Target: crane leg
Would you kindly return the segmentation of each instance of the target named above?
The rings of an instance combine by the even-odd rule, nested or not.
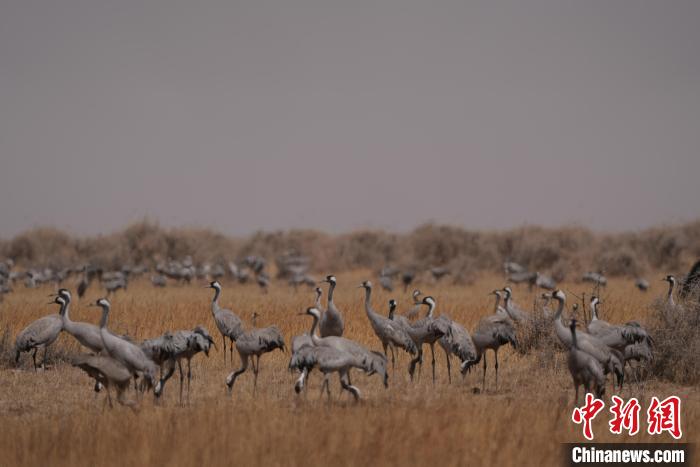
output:
[[[38,350],[37,348],[34,348],[34,350],[32,354],[33,363],[34,367],[34,370],[37,371],[36,355]]]
[[[421,345],[418,349],[417,356],[411,360],[409,367],[409,373],[411,381],[413,381],[414,374],[416,365],[421,359],[422,361],[422,347]]]
[[[226,340],[225,336],[222,332],[222,350],[224,362],[224,366],[226,362],[226,343],[225,345]]]
[[[330,401],[331,397],[329,385],[329,378],[327,374],[324,374],[324,379],[321,388],[320,398],[321,397],[323,396],[324,389],[326,390],[328,398],[328,401]]]
[[[230,348],[230,365],[233,365],[233,352],[234,342],[229,336]]]
[[[434,385],[436,380],[435,373],[435,363],[434,348],[434,344],[430,344],[431,351],[431,355],[432,373],[432,379]]]
[[[49,346],[46,346],[45,349],[42,365],[43,369],[46,370],[47,358],[47,357]]]
[[[392,371],[395,372],[395,348],[393,344],[392,345],[391,343],[390,348],[392,355]]]
[[[256,357],[254,354],[252,358],[253,359],[253,363],[254,383],[253,393],[254,397],[256,395],[257,381],[259,371],[260,357],[261,356],[257,356],[257,364],[255,363]]]
[[[192,374],[191,373],[191,359],[188,359],[188,372],[187,377],[188,375],[187,390],[187,402],[189,405],[190,399],[190,387]]]
[[[355,402],[359,402],[360,398],[360,391],[354,386],[349,382],[349,377],[345,380],[344,376],[349,376],[345,373],[339,375],[340,382],[342,389],[343,389],[349,392],[353,395]]]
[[[382,342],[384,356],[388,359],[387,346],[388,346],[387,343]]]
[[[182,368],[181,361],[177,360],[178,367],[180,379],[179,392],[179,400],[181,406],[183,402],[183,392],[184,374]]]
[[[498,390],[498,366],[497,350],[494,351],[495,359],[495,380],[496,390]]]
[[[226,384],[229,391],[229,395],[232,392],[233,386],[237,377],[246,371],[248,367],[248,355],[241,355],[241,362],[242,364],[241,368],[229,374],[226,379]]]
[[[482,384],[482,392],[485,392],[485,380],[487,364],[486,359],[486,352],[484,352],[483,357],[483,365]]]
[[[451,384],[451,364],[449,352],[445,351],[446,361],[447,365],[448,377],[448,383]]]

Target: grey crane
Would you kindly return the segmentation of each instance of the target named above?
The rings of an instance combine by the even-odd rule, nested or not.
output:
[[[422,299],[419,297],[423,294],[419,289],[415,289],[412,293],[413,306],[408,310],[405,314],[408,319],[413,319],[419,315],[422,305]]]
[[[247,370],[248,366],[248,359],[251,358],[252,362],[254,377],[254,393],[255,395],[261,355],[279,349],[284,352],[285,348],[285,344],[282,334],[276,326],[272,326],[264,328],[255,328],[242,332],[235,337],[236,347],[242,363],[240,368],[230,373],[225,380],[230,394],[237,378]],[[253,323],[258,315],[253,314]]]
[[[108,319],[111,307],[110,302],[105,298],[100,298],[92,306],[100,307],[102,310],[102,316],[100,322],[100,333],[102,338],[104,351],[111,357],[115,359],[125,366],[132,374],[135,378],[141,373],[146,384],[145,388],[154,387],[154,396],[159,396],[161,392],[161,386],[160,382],[156,383],[158,367],[154,361],[147,357],[141,348],[135,344],[129,341],[119,337],[110,332],[107,327]]]
[[[324,381],[320,391],[326,390],[329,401],[331,396],[328,381],[329,374],[335,372],[339,374],[339,378],[342,390],[345,390],[352,394],[357,403],[361,398],[361,393],[359,389],[350,383],[349,374],[351,368],[357,368],[365,370],[367,366],[365,361],[350,353],[339,350],[333,347],[312,345],[304,347],[297,352],[293,354],[289,364],[289,369],[296,369],[301,372],[301,376],[295,384],[295,391],[300,392],[304,385],[304,381],[307,374],[315,367],[324,374]]]
[[[187,360],[187,400],[189,401],[192,374],[191,369],[191,361],[194,356],[203,351],[208,358],[210,347],[215,344],[213,339],[205,327],[198,325],[192,330],[183,330],[172,332],[168,332],[159,337],[142,342],[141,347],[146,355],[161,367],[161,395],[165,384],[174,373],[176,363],[178,368],[180,377],[180,403],[182,405],[184,380],[184,372],[182,366],[182,359]],[[162,371],[165,365],[166,371]]]
[[[392,292],[394,287],[393,282],[393,280],[391,276],[384,275],[380,275],[379,278],[379,282],[382,288],[388,292]]]
[[[331,347],[342,352],[347,352],[364,361],[367,366],[366,372],[370,375],[376,373],[381,375],[384,386],[388,388],[388,375],[386,371],[386,360],[383,355],[370,351],[359,343],[341,336],[332,336],[320,337],[315,333],[321,317],[320,311],[312,307],[307,309],[306,314],[312,316],[313,320],[309,335],[314,346],[320,346]],[[381,355],[381,359],[376,356]]]
[[[63,322],[63,330],[70,334],[83,346],[96,353],[100,353],[103,349],[103,345],[99,326],[85,322],[75,322],[70,319],[70,307],[72,299],[71,292],[64,288],[60,288],[57,295],[63,298],[65,302],[65,309],[62,316]]]
[[[321,298],[323,293],[323,291],[320,287],[316,287],[315,290],[316,297],[315,298],[315,305],[314,305],[317,309],[322,310],[321,302]]]
[[[451,355],[455,355],[459,360],[461,364],[465,362],[474,362],[477,358],[477,351],[473,339],[467,330],[460,324],[442,315],[439,319],[445,319],[449,324],[449,332],[440,338],[438,342],[445,352],[448,375],[448,382],[451,383],[451,363],[450,359]]]
[[[669,286],[666,301],[667,306],[672,307],[676,306],[673,295],[674,291],[677,281],[674,275],[668,275],[662,280],[668,282]]]
[[[509,287],[505,287],[503,291],[505,295],[504,298],[504,307],[510,318],[517,322],[524,322],[529,320],[530,318],[529,314],[523,310],[516,304],[514,302],[512,298],[512,289]]]
[[[385,357],[388,358],[387,347],[391,350],[392,360],[392,369],[395,369],[395,347],[401,348],[412,355],[417,354],[417,349],[415,344],[412,339],[403,328],[390,319],[384,317],[374,311],[371,307],[371,303],[372,283],[369,281],[365,281],[359,286],[365,289],[365,300],[364,305],[366,314],[373,330],[381,342],[383,347]]]
[[[124,400],[124,393],[128,389],[132,375],[128,368],[115,359],[104,355],[97,355],[81,354],[72,359],[72,366],[80,368],[89,376],[94,379],[96,383],[96,387],[103,386],[106,390],[105,403],[109,403],[110,408],[113,406],[110,394],[110,388],[115,387],[117,395],[117,400],[120,404],[134,408],[135,402]]]
[[[420,362],[422,366],[423,351],[422,349],[424,344],[429,344],[431,351],[432,379],[435,384],[435,364],[434,345],[439,339],[449,332],[449,324],[446,320],[433,318],[433,314],[436,306],[436,302],[434,298],[430,296],[426,296],[423,300],[423,304],[428,306],[428,311],[425,317],[411,324],[410,330],[406,330],[416,344],[418,352],[416,357],[411,360],[409,367],[409,374],[412,381],[416,364]]]
[[[319,325],[319,330],[321,337],[335,336],[342,337],[344,330],[344,323],[342,315],[335,305],[333,298],[334,291],[338,282],[334,275],[328,275],[322,282],[328,283],[329,287],[327,299],[327,306],[325,311],[322,315]]]
[[[644,327],[639,323],[635,321],[631,321],[622,325],[613,325],[599,318],[598,311],[598,307],[601,302],[596,296],[592,296],[590,303],[592,316],[591,321],[588,325],[588,332],[597,337],[607,345],[612,348],[624,353],[626,347],[642,341],[653,344],[653,340]]]
[[[163,288],[161,287],[166,287],[167,283],[167,279],[165,275],[159,274],[155,274],[157,275],[152,275],[150,279],[153,286]]]
[[[602,273],[590,271],[582,274],[582,281],[592,283],[597,286],[601,286],[605,287],[607,284],[607,279]]]
[[[568,365],[572,378],[575,390],[575,404],[578,404],[579,392],[579,388],[582,384],[586,391],[594,393],[597,398],[601,398],[605,391],[605,377],[603,369],[598,361],[592,356],[579,348],[576,330],[576,320],[572,319],[570,324],[571,344],[568,356]]]
[[[60,304],[60,310],[58,314],[53,314],[45,316],[33,322],[20,332],[16,338],[15,345],[15,363],[18,363],[21,352],[28,352],[33,350],[32,357],[35,371],[37,370],[36,357],[37,351],[42,348],[44,349],[44,355],[42,367],[45,368],[47,358],[48,348],[58,337],[63,327],[63,318],[66,308],[66,301],[58,295],[52,303]]]
[[[215,290],[211,305],[211,312],[216,325],[220,332],[222,337],[222,348],[225,364],[226,348],[226,336],[230,341],[230,357],[231,365],[233,362],[233,344],[237,336],[243,332],[243,324],[240,318],[230,310],[221,308],[218,301],[222,291],[221,285],[218,281],[214,281],[204,288],[210,288]]]
[[[640,291],[645,292],[649,289],[650,285],[648,281],[644,278],[638,277],[635,281],[635,285]]]
[[[597,360],[601,365],[606,373],[612,373],[617,376],[620,389],[624,380],[624,357],[618,352],[613,350],[598,338],[589,334],[581,333],[578,337],[578,345],[579,349],[589,354]],[[557,336],[566,348],[571,348],[572,343],[571,338],[571,334],[562,321],[562,315],[566,300],[566,295],[562,290],[557,290],[552,293],[552,298],[558,302],[558,306],[554,318],[554,325]]]
[[[476,351],[476,359],[472,360],[464,360],[460,366],[461,371],[463,375],[474,365],[479,363],[483,358],[482,391],[485,391],[485,384],[487,364],[486,351],[490,349],[494,351],[495,367],[495,386],[498,387],[498,351],[501,346],[508,344],[517,349],[517,340],[512,320],[507,316],[497,312],[495,314],[487,316],[481,320],[471,337]],[[496,307],[498,310],[498,300],[499,294],[495,293],[497,298]]]
[[[536,272],[535,284],[539,287],[546,290],[552,290],[556,289],[556,283],[552,277]]]

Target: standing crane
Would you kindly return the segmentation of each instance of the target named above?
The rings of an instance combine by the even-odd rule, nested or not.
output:
[[[63,327],[63,317],[66,307],[66,303],[64,299],[59,296],[52,302],[60,305],[60,310],[58,314],[53,314],[45,316],[33,322],[20,332],[16,338],[15,345],[15,363],[17,364],[19,360],[21,352],[28,352],[33,350],[32,357],[35,371],[37,370],[36,355],[38,350],[44,348],[44,356],[41,368],[45,368],[47,358],[48,348],[58,337]]]
[[[235,340],[235,336],[242,333],[243,327],[241,319],[230,310],[221,308],[218,301],[222,291],[221,285],[218,281],[214,281],[204,288],[210,288],[215,290],[211,305],[211,312],[216,325],[220,332],[222,337],[222,346],[224,361],[225,365],[226,347],[226,336],[230,341],[230,362],[233,363],[233,345]]]
[[[342,337],[344,330],[344,322],[341,314],[335,305],[333,298],[334,291],[338,282],[334,275],[330,275],[322,281],[328,283],[329,287],[327,299],[327,307],[321,318],[319,329],[321,337],[335,336]]]

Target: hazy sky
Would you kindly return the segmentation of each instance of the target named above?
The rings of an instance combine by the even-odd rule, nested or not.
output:
[[[406,230],[429,220],[480,228],[498,228],[529,224],[556,225],[575,222],[597,229],[630,229],[700,218],[700,1],[515,1],[310,0],[193,1],[3,0],[0,4],[0,236],[6,237],[31,227],[50,224],[77,233],[111,232],[147,215],[166,226],[210,226],[235,235],[262,229],[309,227],[337,232],[366,227]]]

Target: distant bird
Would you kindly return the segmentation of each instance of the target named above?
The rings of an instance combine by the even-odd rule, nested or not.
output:
[[[145,354],[141,348],[132,342],[116,336],[108,330],[107,324],[111,306],[110,302],[105,298],[100,298],[93,306],[102,308],[102,316],[100,322],[100,331],[103,342],[104,351],[111,357],[115,359],[125,366],[132,374],[136,378],[139,374],[143,376],[143,380],[146,384],[145,389],[153,387],[155,396],[160,396],[161,388],[160,382],[156,383],[158,368],[156,364],[149,358]]]
[[[450,270],[448,268],[444,267],[434,267],[430,269],[430,272],[436,282],[443,278],[444,277],[450,274]]]
[[[85,294],[90,284],[88,280],[84,274],[77,287],[77,293],[79,298],[82,298]]]
[[[365,290],[365,300],[364,305],[366,314],[373,330],[381,342],[384,350],[384,356],[388,358],[387,347],[391,350],[392,358],[392,368],[395,368],[395,347],[401,348],[412,355],[417,353],[416,345],[406,331],[400,326],[390,319],[384,317],[374,311],[371,306],[372,283],[369,281],[365,281],[359,286]]]
[[[213,339],[204,326],[198,325],[192,330],[169,332],[157,338],[146,340],[141,344],[141,348],[148,357],[161,366],[161,392],[169,378],[174,374],[176,363],[179,369],[180,381],[180,403],[182,404],[183,395],[184,375],[181,360],[185,359],[187,363],[187,398],[189,402],[191,378],[191,359],[197,354],[203,351],[207,357],[211,346],[215,345]],[[167,366],[164,374],[163,365]]]
[[[335,305],[333,298],[334,291],[338,281],[334,275],[329,275],[323,282],[329,283],[329,288],[327,298],[327,306],[325,311],[322,315],[319,325],[319,329],[321,337],[336,336],[342,336],[344,331],[344,323],[342,315]]]
[[[512,301],[512,291],[510,287],[506,287],[503,289],[504,295],[504,307],[506,311],[510,318],[516,322],[524,322],[530,320],[530,315]]]
[[[527,270],[525,267],[515,262],[509,261],[505,261],[503,267],[504,265],[504,272],[506,276],[508,276],[512,274],[516,274],[526,272]]]
[[[490,349],[494,351],[495,365],[495,386],[498,387],[498,370],[499,366],[497,357],[499,348],[504,345],[509,344],[514,348],[517,348],[518,344],[512,320],[508,316],[498,312],[483,318],[478,325],[471,337],[475,347],[476,353],[476,359],[463,361],[460,368],[463,375],[474,365],[479,363],[483,358],[482,391],[485,391],[485,384],[487,363],[486,358],[486,351]],[[500,291],[494,291],[497,298],[496,305],[498,311],[498,300],[500,296]]]
[[[270,279],[264,271],[257,274],[256,275],[256,281],[258,285],[263,292],[263,293],[267,294],[270,282]]]
[[[547,290],[552,290],[556,289],[556,283],[552,277],[537,272],[536,275],[535,284],[540,288]]]
[[[379,282],[383,289],[389,292],[392,292],[394,287],[393,282],[391,276],[381,275],[379,277]]]
[[[167,279],[164,275],[160,274],[156,274],[158,275],[152,275],[150,279],[153,286],[156,287],[165,287],[167,284]]]
[[[128,282],[127,276],[123,275],[112,278],[114,279],[105,281],[103,284],[108,296],[116,293],[120,289],[127,290]]]
[[[439,339],[449,332],[449,323],[433,317],[433,313],[436,306],[436,302],[434,298],[430,296],[426,296],[422,301],[424,305],[428,306],[428,311],[425,317],[411,324],[409,329],[405,329],[414,341],[418,350],[417,356],[411,360],[409,368],[409,374],[412,381],[416,364],[423,362],[423,344],[429,344],[431,351],[432,379],[435,384],[435,364],[434,345]]]
[[[648,281],[645,279],[640,277],[635,280],[635,285],[640,291],[645,292],[649,289],[650,285]]]
[[[592,283],[598,286],[603,286],[603,287],[607,285],[607,278],[603,274],[596,272],[589,271],[583,274],[582,279],[583,282],[587,282]]]
[[[285,348],[285,344],[281,331],[275,326],[271,326],[264,328],[254,328],[237,335],[235,340],[236,344],[236,348],[241,359],[241,368],[230,373],[226,379],[226,384],[230,392],[231,392],[237,378],[248,369],[248,359],[251,358],[253,367],[254,377],[254,387],[253,392],[256,393],[257,381],[261,355],[279,349],[284,352]],[[255,325],[255,320],[257,313],[253,314],[253,325]]]
[[[37,368],[36,359],[37,350],[44,348],[44,356],[42,365],[45,369],[47,358],[48,348],[58,337],[63,327],[63,314],[65,313],[66,301],[58,295],[52,303],[60,304],[60,312],[56,314],[47,315],[33,322],[18,334],[15,343],[15,363],[18,363],[21,352],[28,352],[33,350],[32,356],[35,372]]]
[[[578,337],[578,348],[594,357],[601,365],[605,373],[612,373],[617,376],[619,386],[621,389],[624,379],[624,357],[612,349],[599,339],[591,334],[581,333]],[[552,298],[558,302],[558,306],[554,318],[554,324],[556,333],[559,339],[566,348],[571,348],[572,344],[571,334],[562,321],[562,314],[566,300],[566,296],[562,290],[557,290],[552,293]]]
[[[110,388],[115,387],[117,394],[117,401],[121,404],[134,408],[135,402],[124,400],[124,392],[128,389],[132,374],[124,365],[115,359],[104,355],[97,355],[81,354],[73,358],[72,365],[81,369],[96,381],[96,388],[103,386],[106,390],[105,403],[109,403],[110,408],[113,406],[110,394]]]
[[[516,284],[527,283],[530,290],[536,283],[537,277],[537,273],[526,271],[521,272],[507,274],[507,281]]]
[[[219,299],[222,289],[221,285],[218,281],[214,281],[204,288],[213,288],[215,292],[211,305],[211,312],[217,327],[221,333],[222,339],[222,347],[225,364],[226,360],[226,336],[230,341],[230,360],[233,365],[233,344],[237,336],[243,332],[243,324],[240,318],[230,310],[221,308],[219,304]]]
[[[595,394],[596,398],[601,398],[605,391],[605,377],[603,369],[598,361],[589,354],[579,348],[576,330],[576,320],[572,319],[570,324],[571,340],[572,344],[569,350],[568,359],[568,365],[573,381],[575,389],[575,404],[578,404],[579,394],[579,388],[582,384],[586,391]]]
[[[415,273],[412,271],[406,271],[401,275],[402,282],[404,286],[404,292],[407,291],[408,287],[413,283],[415,277]]]

